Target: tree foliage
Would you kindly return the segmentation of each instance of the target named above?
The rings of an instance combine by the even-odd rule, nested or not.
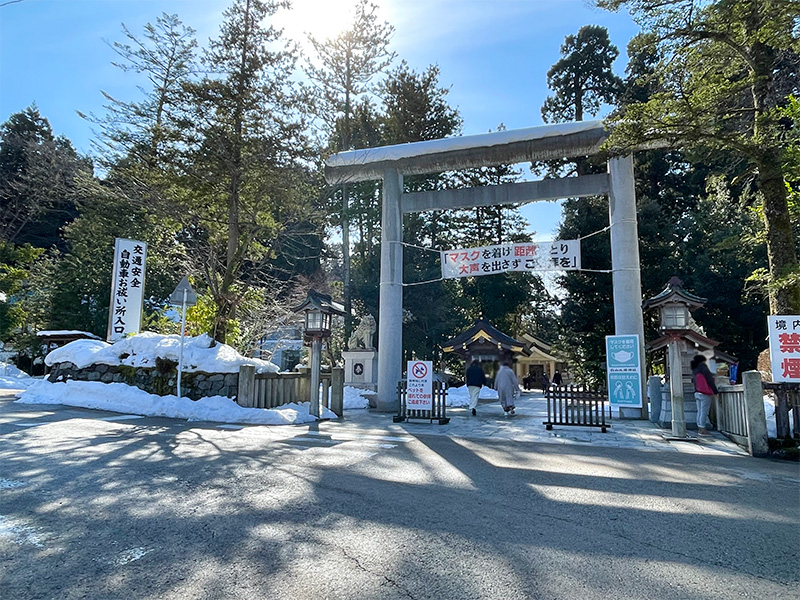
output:
[[[780,166],[788,138],[797,136],[797,129],[788,129],[782,124],[780,108],[789,94],[797,92],[800,43],[797,36],[797,22],[800,17],[800,3],[789,0],[598,0],[598,5],[612,9],[627,7],[649,35],[648,44],[662,58],[650,76],[656,79],[658,90],[647,99],[627,105],[614,120],[610,149],[623,152],[644,143],[667,143],[675,147],[703,148],[707,153],[730,152],[744,160],[749,168],[750,190],[763,207],[769,274],[768,286],[772,314],[795,314],[800,308],[797,250],[788,208],[786,182]]]
[[[315,54],[315,61],[308,60],[306,72],[315,85],[322,124],[328,131],[328,148],[333,151],[349,150],[354,147],[364,147],[362,136],[354,136],[354,130],[359,126],[355,107],[369,108],[370,93],[375,84],[374,79],[390,65],[396,54],[387,48],[395,28],[387,22],[379,22],[376,13],[378,6],[366,0],[360,0],[355,7],[352,23],[349,28],[332,38],[321,40],[308,36]],[[350,209],[350,187],[345,184],[332,196],[331,215],[341,227],[342,237],[342,286],[345,314],[345,336],[349,336],[352,328],[351,318],[352,306],[350,221],[355,216],[359,221],[360,226],[363,222],[358,212]]]
[[[47,119],[42,116],[34,105],[18,113],[12,114],[0,128],[0,240],[20,244],[28,243],[36,247],[47,248],[60,243],[59,229],[77,215],[74,204],[76,191],[74,180],[81,172],[91,172],[92,167],[89,161],[78,156],[70,141],[63,137],[55,137]]]
[[[581,28],[577,35],[568,35],[560,50],[562,58],[551,67],[547,74],[547,85],[555,94],[547,97],[541,109],[542,116],[545,122],[583,121],[585,114],[596,115],[603,104],[614,104],[622,82],[612,71],[612,66],[619,53],[617,49],[610,41],[607,29],[600,26],[588,25]]]

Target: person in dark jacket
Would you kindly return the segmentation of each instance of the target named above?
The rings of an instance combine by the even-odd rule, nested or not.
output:
[[[541,378],[541,383],[542,391],[545,392],[549,389],[550,385],[550,380],[546,372],[543,372]]]
[[[707,428],[708,418],[711,402],[718,391],[714,381],[714,378],[707,365],[707,360],[705,356],[698,354],[692,360],[690,364],[692,371],[695,390],[695,398],[697,402],[697,417],[698,435],[705,436],[711,435]]]
[[[466,372],[466,383],[469,394],[469,406],[472,415],[476,415],[476,409],[478,402],[480,392],[482,387],[486,382],[486,376],[478,360],[473,360]]]
[[[552,383],[557,386],[561,386],[563,384],[563,380],[562,376],[558,370],[556,370],[553,377]]]

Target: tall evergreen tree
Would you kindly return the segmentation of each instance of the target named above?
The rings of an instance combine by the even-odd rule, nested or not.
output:
[[[296,60],[296,51],[267,20],[279,9],[288,7],[288,3],[257,0],[237,0],[225,13],[219,39],[212,40],[202,62],[210,75],[185,87],[190,96],[190,113],[184,124],[187,129],[184,184],[188,193],[180,204],[204,234],[185,238],[204,257],[200,270],[218,308],[212,334],[218,341],[225,341],[231,322],[249,286],[258,285],[273,252],[272,245],[288,223],[307,219],[310,178],[300,159],[308,157],[308,143],[304,136],[305,124],[302,117],[307,101],[297,90],[291,79]]]
[[[562,58],[551,67],[547,74],[548,87],[556,93],[547,97],[541,109],[543,120],[547,122],[582,121],[585,114],[596,115],[603,104],[613,104],[621,87],[621,80],[612,72],[612,66],[619,53],[617,48],[610,42],[607,29],[600,26],[588,25],[581,28],[577,35],[568,35],[560,50]]]
[[[663,58],[654,76],[661,80],[660,91],[644,102],[632,104],[619,114],[610,143],[618,151],[625,151],[644,142],[665,139],[677,147],[689,146],[715,152],[730,152],[747,162],[763,210],[769,268],[770,311],[774,314],[796,314],[800,309],[800,283],[797,247],[788,207],[786,182],[781,168],[787,135],[798,135],[794,129],[788,132],[781,122],[780,104],[785,102],[788,94],[797,91],[797,73],[799,69],[797,23],[800,18],[800,4],[792,0],[598,0],[598,5],[615,10],[625,6],[652,36],[653,43]]]
[[[608,233],[593,235],[608,226],[608,205],[605,196],[566,200],[563,205],[559,237],[563,239],[586,238],[581,240],[581,261],[584,272],[569,272],[557,279],[565,295],[561,305],[561,327],[558,344],[562,352],[567,355],[579,379],[589,383],[602,381],[601,368],[605,335],[613,331],[613,308],[611,278],[608,274],[585,272],[590,270],[603,271],[610,269],[610,246]],[[543,118],[548,122],[564,122],[597,115],[604,104],[615,103],[622,88],[621,79],[612,72],[612,64],[620,52],[609,40],[607,29],[597,26],[584,26],[576,36],[568,36],[561,48],[562,58],[548,71],[548,82],[554,94],[546,99],[542,107]],[[537,167],[553,173],[575,172],[579,175],[605,171],[605,165],[595,159],[580,157],[572,160],[550,162]]]
[[[91,172],[92,166],[90,161],[80,158],[68,139],[54,136],[49,123],[34,105],[18,113],[13,114],[0,128],[0,241],[22,244],[29,243],[35,247],[46,248],[60,246],[59,229],[77,215],[74,202],[76,191],[75,179],[81,172]]]
[[[378,22],[376,5],[367,0],[359,0],[349,29],[330,39],[321,40],[308,36],[315,52],[317,64],[309,60],[307,72],[318,88],[324,120],[332,134],[330,147],[334,152],[363,147],[357,143],[358,137],[353,134],[354,125],[353,121],[354,105],[370,90],[374,78],[390,65],[396,54],[387,48],[395,29],[387,22]],[[342,233],[343,282],[344,307],[346,312],[345,335],[349,337],[351,306],[350,222],[351,218],[349,186],[345,184],[340,191],[339,197],[341,209],[339,213]]]
[[[193,29],[184,25],[177,15],[163,14],[156,19],[156,24],[146,23],[142,37],[133,34],[123,23],[123,31],[128,43],[116,42],[111,44],[121,60],[112,64],[124,72],[144,75],[149,85],[139,88],[145,96],[140,100],[125,101],[102,92],[108,102],[104,116],[79,114],[99,127],[98,148],[107,165],[118,166],[123,159],[129,166],[138,165],[151,169],[157,165],[161,155],[180,139],[181,133],[177,122],[182,116],[184,100],[184,86],[196,72],[196,44]]]

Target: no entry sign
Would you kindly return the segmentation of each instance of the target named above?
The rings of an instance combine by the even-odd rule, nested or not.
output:
[[[408,410],[433,410],[432,374],[432,361],[408,361],[407,366],[407,387],[406,406]]]

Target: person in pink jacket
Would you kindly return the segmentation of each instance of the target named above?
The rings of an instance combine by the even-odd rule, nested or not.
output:
[[[714,381],[714,378],[706,364],[707,360],[705,356],[698,354],[692,360],[690,364],[692,371],[695,390],[695,398],[697,402],[697,417],[698,435],[703,436],[711,435],[707,428],[708,418],[711,402],[718,391]]]

